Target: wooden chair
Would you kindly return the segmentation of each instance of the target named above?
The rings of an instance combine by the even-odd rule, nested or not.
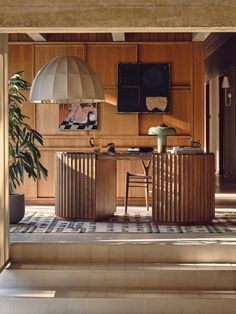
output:
[[[149,194],[150,190],[149,187],[152,183],[152,176],[148,175],[151,162],[151,160],[150,159],[146,165],[142,159],[141,161],[142,165],[144,173],[145,174],[135,174],[128,172],[126,174],[126,184],[125,203],[125,215],[127,215],[128,198],[129,192],[129,188],[136,187],[140,188],[145,188],[145,193],[146,207],[148,212],[149,210]]]

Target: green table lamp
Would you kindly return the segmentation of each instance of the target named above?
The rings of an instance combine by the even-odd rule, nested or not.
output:
[[[160,125],[155,127],[151,127],[148,131],[148,134],[151,135],[156,135],[158,136],[157,143],[158,153],[166,153],[167,140],[167,136],[176,134],[176,129],[174,128],[169,128],[166,124],[162,123]]]

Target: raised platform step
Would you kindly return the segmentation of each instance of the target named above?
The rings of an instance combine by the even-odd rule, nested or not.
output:
[[[127,264],[120,263],[102,264],[93,264],[80,264],[50,265],[15,264],[4,270],[0,277],[0,288],[16,288],[43,289],[47,290],[64,288],[67,289],[88,289],[92,290],[115,289],[123,289],[123,291],[132,289],[141,291],[150,290],[186,290],[190,289],[195,290],[236,290],[236,264],[178,264],[174,263],[170,264],[149,263]]]
[[[236,291],[200,291],[196,293],[195,291],[149,291],[143,292],[132,290],[126,292],[117,290],[115,291],[108,290],[98,291],[86,290],[82,291],[74,290],[35,290],[13,289],[0,290],[0,302],[1,314],[23,313],[32,314],[76,314],[132,314],[197,314],[201,313],[208,314],[234,314],[236,306]]]
[[[96,239],[81,235],[73,241],[63,243],[64,235],[57,235],[54,242],[50,242],[46,235],[47,241],[39,242],[12,243],[10,253],[12,264],[0,274],[0,314],[7,314],[50,314],[122,314],[236,314],[236,241],[232,238],[183,238],[161,239],[146,235],[145,239],[138,235],[123,235],[122,239],[115,235],[108,238],[102,235],[97,235]]]
[[[109,263],[113,262],[120,263],[137,263],[141,262],[152,263],[152,262],[167,263],[236,263],[236,241],[233,239],[221,239],[223,240],[205,238],[195,239],[172,239],[166,240],[153,238],[145,239],[140,239],[138,236],[130,240],[127,235],[127,239],[118,239],[112,238],[108,240],[101,237],[91,242],[81,241],[82,237],[77,242],[32,242],[16,242],[11,244],[10,249],[10,258],[12,262],[21,263],[105,263]]]

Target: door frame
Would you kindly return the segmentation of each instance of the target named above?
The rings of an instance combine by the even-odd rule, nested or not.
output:
[[[0,100],[0,171],[1,175],[0,184],[0,270],[8,263],[9,259],[9,200],[8,167],[8,34],[0,34]]]
[[[206,109],[208,116],[206,125],[208,126],[208,152],[211,152],[215,154],[215,169],[217,176],[220,172],[220,135],[219,122],[220,104],[219,93],[220,87],[219,82],[220,84],[219,74],[208,80],[209,86],[208,95],[208,99],[206,99],[206,103],[208,106]]]
[[[224,134],[225,122],[224,118],[225,114],[224,93],[224,91],[222,87],[221,89],[223,79],[223,75],[220,75],[219,78],[219,121],[219,168],[219,174],[223,176],[224,176]]]
[[[224,149],[223,151],[224,145],[224,125],[225,127],[224,120],[224,95],[223,90],[221,87],[223,79],[223,75],[219,75],[218,77],[219,81],[219,88],[218,93],[219,91],[219,105],[218,120],[219,132],[218,136],[219,142],[218,140],[219,158],[219,175],[224,175],[224,162],[223,155]],[[205,84],[205,101],[206,127],[206,151],[210,153],[210,139],[211,135],[210,128],[210,117],[211,119],[210,110],[210,86],[209,81],[211,80],[208,80]],[[217,118],[216,116],[215,119]]]

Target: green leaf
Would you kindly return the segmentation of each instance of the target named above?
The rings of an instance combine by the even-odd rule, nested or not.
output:
[[[26,99],[26,98],[22,92],[29,89],[30,85],[27,81],[22,78],[24,71],[17,71],[10,79],[8,83],[9,97],[9,187],[11,194],[16,187],[23,183],[25,174],[30,178],[36,179],[40,179],[41,175],[46,179],[48,174],[47,169],[41,164],[40,159],[41,155],[37,145],[43,145],[43,139],[41,135],[29,125],[26,123],[26,119],[30,119],[22,113],[22,107]]]

